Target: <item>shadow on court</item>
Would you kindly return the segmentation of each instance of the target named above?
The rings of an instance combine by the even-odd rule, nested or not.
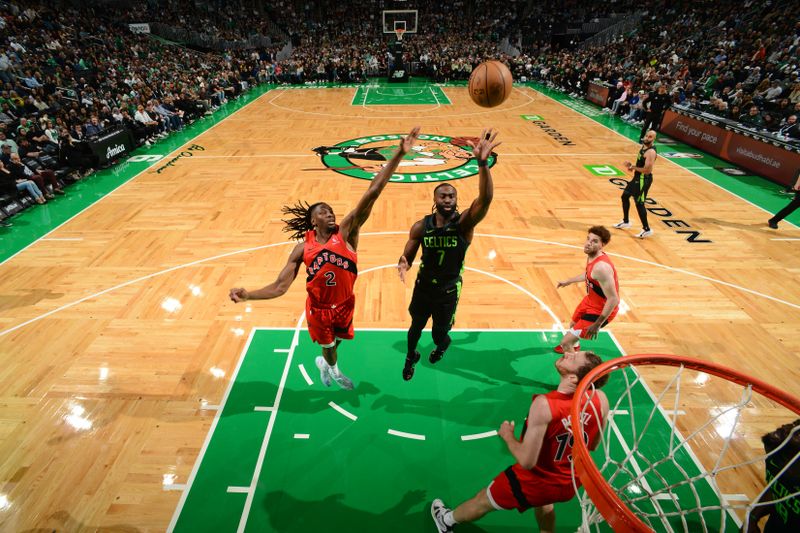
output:
[[[373,511],[353,508],[344,503],[345,495],[341,493],[333,494],[319,500],[302,500],[284,492],[275,491],[266,494],[261,502],[271,531],[290,533],[304,533],[312,531],[375,531],[397,533],[420,532],[436,532],[429,509],[431,499],[425,490],[418,489],[406,492],[391,509]],[[515,533],[530,530],[517,527],[490,526],[485,529],[478,524],[465,524],[458,527],[458,532],[473,533],[483,532],[502,533]],[[531,513],[531,526],[535,527],[535,519]]]

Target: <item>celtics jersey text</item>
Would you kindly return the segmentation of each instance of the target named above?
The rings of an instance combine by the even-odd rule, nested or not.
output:
[[[461,233],[457,217],[439,229],[435,225],[435,215],[431,214],[424,218],[424,232],[421,238],[422,254],[417,280],[429,284],[437,285],[443,288],[451,287],[458,283],[461,279],[465,257],[469,244]]]

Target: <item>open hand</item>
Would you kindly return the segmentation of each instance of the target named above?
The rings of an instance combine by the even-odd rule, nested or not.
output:
[[[473,140],[469,140],[468,143],[473,149],[473,153],[476,159],[480,161],[486,161],[494,149],[502,143],[500,142],[494,142],[498,132],[493,130],[490,128],[482,132],[479,140],[477,143]]]
[[[404,154],[408,153],[411,150],[419,136],[420,128],[419,126],[415,126],[408,135],[404,137],[400,144],[399,151]]]

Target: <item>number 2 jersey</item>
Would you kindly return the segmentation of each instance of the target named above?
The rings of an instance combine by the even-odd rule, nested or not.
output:
[[[308,297],[313,307],[328,308],[335,307],[351,298],[353,294],[353,287],[357,277],[357,253],[350,250],[340,233],[338,224],[327,242],[323,244],[317,242],[315,230],[307,231],[305,241],[303,259],[306,269],[307,277],[306,282]]]

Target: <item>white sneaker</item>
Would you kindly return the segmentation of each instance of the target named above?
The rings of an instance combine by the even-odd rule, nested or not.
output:
[[[651,229],[649,230],[643,230],[638,234],[637,235],[638,238],[643,239],[648,237],[652,235],[653,234],[653,230]]]
[[[354,386],[351,380],[339,371],[338,375],[334,373],[332,368],[328,367],[330,377],[343,389],[348,390],[353,390]]]
[[[618,223],[613,225],[614,228],[620,229],[624,229],[632,227],[630,222],[621,221]]]
[[[326,387],[330,387],[331,383],[331,374],[329,366],[322,356],[318,356],[315,360],[315,363],[318,368],[320,372],[320,378],[322,382]]]
[[[446,507],[441,499],[434,499],[431,505],[431,515],[439,533],[448,533],[453,532],[453,528],[445,523],[444,516],[450,509]]]

